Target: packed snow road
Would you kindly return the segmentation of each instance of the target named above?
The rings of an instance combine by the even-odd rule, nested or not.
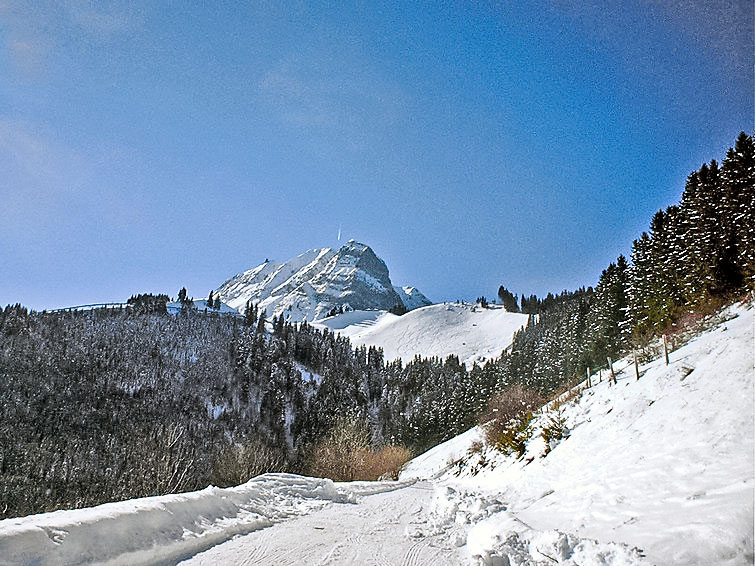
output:
[[[457,565],[465,562],[456,547],[448,541],[443,533],[429,529],[428,516],[434,493],[433,485],[424,481],[394,491],[365,496],[357,503],[336,503],[324,509],[235,538],[181,562],[181,566],[217,565],[302,565],[352,565],[357,564],[381,566],[396,565]]]

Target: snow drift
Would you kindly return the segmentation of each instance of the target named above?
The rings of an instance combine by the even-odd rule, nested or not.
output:
[[[333,502],[355,502],[357,496],[382,492],[404,487],[408,483],[384,482],[337,484],[327,479],[310,478],[289,474],[265,474],[237,487],[221,489],[212,486],[196,492],[146,498],[106,504],[86,509],[62,511],[0,521],[0,566],[31,564],[35,566],[93,564],[122,565],[157,564],[192,555],[237,535],[264,528],[289,517],[303,515]]]

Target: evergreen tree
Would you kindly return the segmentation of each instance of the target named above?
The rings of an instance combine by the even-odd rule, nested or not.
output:
[[[604,366],[607,357],[614,359],[625,349],[629,338],[629,328],[627,308],[628,278],[628,268],[627,261],[623,256],[619,256],[616,263],[612,263],[602,273],[592,300],[587,322],[588,331],[589,357],[591,367],[595,368]]]
[[[520,312],[518,304],[518,298],[512,294],[512,293],[502,286],[500,286],[498,290],[498,296],[501,303],[504,307],[507,312]],[[522,300],[524,301],[524,296]]]
[[[540,311],[541,302],[536,295],[533,294],[528,297],[522,295],[521,300],[521,312],[524,314],[538,314]]]
[[[256,323],[257,319],[257,307],[253,304],[251,300],[246,301],[246,306],[244,314],[244,324],[249,327],[254,327]]]
[[[266,312],[264,309],[258,316],[256,329],[255,332],[259,337],[265,334],[266,328]]]
[[[729,219],[729,232],[726,239],[726,245],[736,247],[736,263],[745,279],[744,283],[751,288],[755,287],[755,144],[752,137],[741,131],[733,148],[729,149],[722,164],[721,181],[726,198],[727,206],[726,213]]]

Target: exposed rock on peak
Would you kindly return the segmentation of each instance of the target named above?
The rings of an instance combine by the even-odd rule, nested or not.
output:
[[[224,302],[240,311],[244,310],[246,302],[250,300],[266,311],[268,316],[281,315],[294,322],[305,320],[312,321],[324,318],[334,310],[388,310],[403,304],[408,310],[429,304],[429,300],[413,287],[393,288],[387,266],[368,245],[351,240],[337,250],[326,248],[310,250],[285,263],[268,261],[230,279],[218,288],[216,292]]]

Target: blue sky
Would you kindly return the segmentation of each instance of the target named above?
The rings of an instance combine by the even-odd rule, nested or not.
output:
[[[395,284],[415,284],[434,301],[493,296],[501,283],[516,293],[539,294],[596,283],[602,269],[647,228],[653,212],[678,200],[688,173],[710,158],[722,158],[740,130],[753,131],[753,18],[751,2],[550,2],[354,3],[238,2],[61,2],[0,0],[0,304],[20,302],[35,309],[125,299],[134,292],[176,292],[184,285],[195,298],[266,258],[286,260],[312,247],[337,246],[337,232],[371,245],[389,266]]]

